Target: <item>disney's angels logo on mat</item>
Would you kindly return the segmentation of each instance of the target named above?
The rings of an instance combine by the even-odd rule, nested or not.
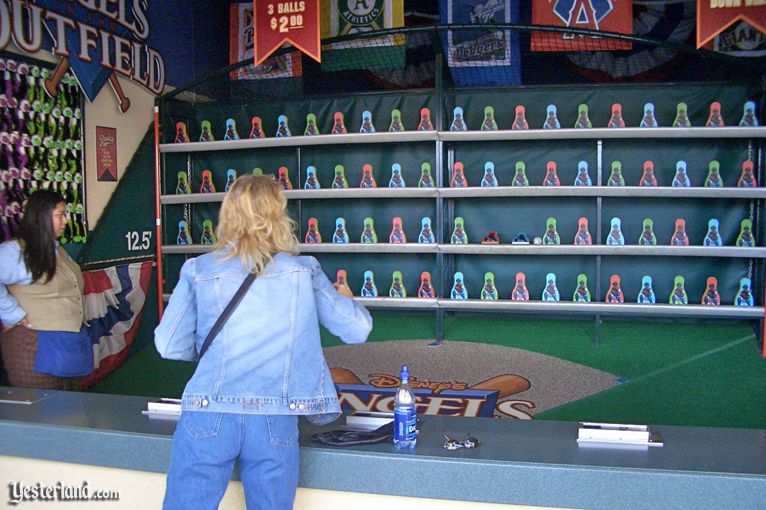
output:
[[[7,22],[0,24],[0,50],[4,49],[11,38],[22,51],[33,54],[43,48],[43,26],[49,37],[44,46],[53,45],[52,53],[60,59],[51,77],[45,81],[44,88],[51,97],[56,97],[62,77],[71,69],[89,101],[93,102],[107,80],[117,96],[120,111],[124,113],[130,108],[130,99],[125,96],[117,77],[118,73],[131,79],[155,94],[160,94],[164,88],[165,77],[164,62],[159,52],[144,43],[150,32],[146,3],[121,0],[114,2],[101,2],[93,8],[86,7],[84,2],[66,2],[66,7],[58,0],[29,0],[23,7],[21,2],[0,2],[0,18]]]
[[[501,401],[515,394],[528,390],[530,386],[529,380],[522,376],[514,374],[503,374],[472,385],[459,380],[441,381],[411,377],[410,383],[417,398],[419,413],[451,416],[478,417],[493,417],[496,411],[502,416],[520,419],[533,419],[530,415],[521,409],[534,409],[534,403],[527,401]],[[401,380],[395,375],[383,373],[370,373],[368,385],[359,379],[354,372],[345,368],[331,368],[333,379],[339,389],[341,407],[347,411],[363,411],[392,412],[394,396]]]
[[[504,345],[453,339],[441,343],[438,348],[431,347],[432,339],[373,342],[355,345],[341,345],[325,348],[324,353],[344,411],[392,412],[395,394],[399,384],[398,369],[404,360],[410,360],[411,383],[416,399],[418,414],[436,414],[448,416],[491,417],[529,420],[544,412],[609,389],[619,384],[617,375],[551,356]],[[403,321],[398,321],[400,338],[408,333]],[[523,283],[524,275],[516,275]],[[498,296],[504,293],[495,287]],[[431,276],[421,275],[421,281]]]

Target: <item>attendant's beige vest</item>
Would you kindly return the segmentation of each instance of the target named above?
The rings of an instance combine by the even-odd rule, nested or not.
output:
[[[13,285],[7,286],[8,291],[17,301],[19,305],[27,314],[31,329],[40,330],[78,332],[83,322],[84,314],[83,288],[84,284],[82,274],[78,265],[73,261],[62,247],[58,247],[56,273],[51,280],[45,283],[45,276],[29,285]]]

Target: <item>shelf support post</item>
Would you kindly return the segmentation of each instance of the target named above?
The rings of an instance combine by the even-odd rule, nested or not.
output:
[[[161,212],[160,200],[161,192],[161,176],[160,152],[159,148],[160,142],[160,131],[159,106],[155,105],[153,117],[154,123],[154,145],[155,167],[154,171],[155,183],[155,240],[156,262],[157,275],[156,279],[157,289],[157,302],[158,320],[161,319],[164,311],[163,295],[164,279],[163,274]]]

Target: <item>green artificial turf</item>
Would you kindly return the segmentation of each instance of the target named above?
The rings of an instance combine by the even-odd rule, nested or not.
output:
[[[88,390],[99,393],[134,395],[153,397],[180,397],[186,383],[192,375],[196,367],[195,363],[165,360],[160,357],[154,347],[151,345],[127,359],[123,365],[101,382]]]
[[[687,359],[643,375],[639,375],[612,389],[550,410],[536,415],[536,419],[544,419],[570,421],[587,419],[592,421],[721,427],[766,428],[766,363],[754,351],[752,337],[745,337]]]
[[[445,341],[455,340],[493,344],[522,349],[556,357],[611,373],[621,380],[621,384],[611,389],[536,415],[534,419],[573,421],[596,421],[721,427],[766,428],[766,361],[762,358],[750,322],[649,322],[612,320],[603,323],[598,344],[594,339],[595,325],[594,320],[580,320],[540,318],[518,318],[506,315],[466,315],[444,317]],[[91,390],[96,392],[163,397],[179,396],[196,365],[160,359],[152,345],[128,359],[120,369]],[[437,323],[433,315],[409,313],[401,314],[376,312],[374,329],[368,341],[374,342],[434,338]],[[339,340],[323,330],[322,339],[324,347],[342,345]]]

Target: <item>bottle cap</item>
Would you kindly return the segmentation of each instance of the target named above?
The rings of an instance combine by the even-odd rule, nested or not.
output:
[[[410,375],[409,369],[407,365],[402,365],[402,367],[400,373],[400,378],[402,381],[407,380],[409,379]]]

